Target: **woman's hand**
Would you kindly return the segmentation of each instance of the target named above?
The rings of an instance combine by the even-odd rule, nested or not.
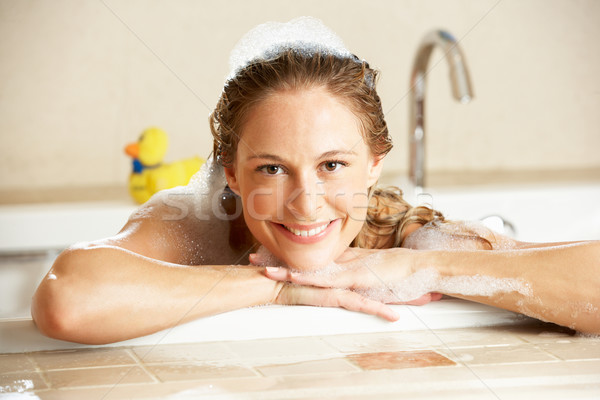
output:
[[[411,298],[403,299],[398,297],[394,288],[397,283],[412,275],[413,269],[410,264],[408,255],[411,251],[404,249],[370,249],[348,248],[341,257],[337,259],[336,263],[317,272],[296,272],[284,267],[274,267],[266,266],[265,274],[268,278],[278,281],[289,282],[300,286],[294,286],[286,287],[284,291],[285,304],[301,304],[297,301],[301,298],[304,304],[327,306],[337,306],[378,315],[390,320],[396,320],[390,318],[389,307],[385,307],[382,303],[420,305],[440,299],[443,295],[436,293],[421,293]],[[265,264],[261,254],[253,254],[250,259],[253,264]]]
[[[310,286],[304,286],[286,282],[283,285],[273,304],[292,305],[303,305],[327,307],[340,307],[348,310],[361,312],[381,317],[390,321],[395,321],[399,319],[399,315],[392,309],[381,302],[370,299],[360,294],[350,290],[333,288],[322,288]]]

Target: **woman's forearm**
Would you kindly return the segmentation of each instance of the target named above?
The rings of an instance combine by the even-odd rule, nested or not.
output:
[[[427,252],[418,261],[420,270],[433,267],[439,274],[440,289],[442,293],[499,307],[572,328],[583,332],[600,333],[600,242],[582,242],[578,243],[505,251],[435,251]],[[460,288],[467,288],[461,292]]]
[[[259,268],[239,266],[184,266],[157,261],[114,246],[101,246],[68,250],[61,254],[35,293],[32,306],[32,315],[40,330],[49,336],[64,340],[95,344],[119,341],[150,334],[169,327],[201,317],[244,307],[268,303],[275,299],[282,284],[265,278]]]

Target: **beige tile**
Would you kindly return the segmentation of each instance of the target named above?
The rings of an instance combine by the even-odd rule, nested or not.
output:
[[[438,330],[434,332],[436,336],[441,343],[441,347],[457,348],[464,347],[478,347],[483,346],[514,345],[523,344],[525,341],[503,327],[481,327],[483,328],[453,329]]]
[[[104,366],[135,365],[136,361],[128,354],[127,350],[123,349],[96,348],[80,349],[41,352],[35,352],[30,354],[31,358],[36,362],[41,369],[47,370],[94,367]]]
[[[600,397],[600,383],[592,384],[552,384],[534,385],[526,386],[500,387],[494,388],[494,392],[502,399],[521,400],[539,399],[550,400],[555,400],[576,399],[581,400],[586,399],[595,400]]]
[[[280,377],[278,385],[274,386],[270,390],[282,390],[307,389],[316,390],[315,394],[330,393],[338,396],[365,393],[387,393],[424,392],[438,390],[469,389],[469,390],[485,387],[474,374],[466,368],[461,366],[451,366],[447,367],[374,370],[340,374],[292,375]]]
[[[586,341],[586,338],[578,336],[577,332],[568,328],[549,323],[538,322],[540,324],[525,326],[517,326],[507,329],[528,343],[568,343],[580,341]]]
[[[539,348],[548,352],[549,353],[554,355],[563,360],[591,360],[593,359],[600,360],[600,341],[591,340],[587,341],[583,341],[571,343],[544,343],[538,344]]]
[[[515,345],[491,347],[468,348],[440,349],[440,352],[456,362],[462,362],[469,365],[486,364],[526,363],[545,361],[554,363],[557,359],[543,351],[536,348],[532,345]]]
[[[267,399],[281,399],[290,398],[289,393],[285,396],[272,397],[272,389],[280,384],[280,377],[263,377],[255,376],[253,377],[245,377],[216,380],[189,382],[177,382],[176,384],[187,384],[187,388],[181,386],[177,396],[173,396],[174,399],[214,399],[224,400],[235,399],[254,399],[258,400]],[[160,385],[169,385],[173,382]]]
[[[36,367],[29,358],[25,354],[21,353],[15,354],[0,354],[0,374],[6,373],[26,371],[35,371]]]
[[[409,390],[399,389],[395,387],[388,390],[375,390],[376,393],[365,394],[345,396],[342,398],[345,400],[397,400],[403,398],[414,400],[427,400],[425,399],[437,400],[441,399],[448,400],[479,400],[486,399],[493,400],[497,398],[486,388],[473,388],[453,390],[449,390],[444,388],[438,389],[427,388],[426,393],[423,389]]]
[[[38,372],[34,372],[28,371],[29,372],[7,373],[0,374],[0,393],[8,393],[21,392],[45,389],[47,386],[43,379]]]
[[[372,333],[324,336],[321,339],[326,343],[343,353],[371,352],[390,351],[399,351],[417,349],[430,349],[434,346],[441,344],[440,340],[430,331],[408,331],[406,332]]]
[[[142,362],[147,364],[176,362],[180,363],[189,362],[217,361],[231,360],[237,357],[228,347],[221,343],[193,343],[191,344],[179,344],[151,346],[139,346],[132,349],[135,354]]]
[[[203,380],[209,380],[222,379],[257,376],[257,374],[251,369],[235,365],[221,365],[199,364],[163,364],[161,365],[148,365],[147,369],[156,376],[161,382],[176,381]]]
[[[135,397],[131,396],[123,397],[114,397],[115,388],[107,387],[101,388],[79,388],[63,390],[65,389],[54,389],[46,390],[34,394],[39,397],[33,397],[29,399],[26,398],[22,400],[81,400],[110,400],[127,398],[128,399],[140,399],[144,398],[147,399],[151,398],[146,393],[146,397]],[[148,387],[151,385],[146,385],[143,387]]]
[[[145,384],[131,384],[115,386],[93,387],[61,389],[53,389],[35,393],[43,400],[122,400],[126,399],[130,400],[169,399],[187,399],[202,398],[201,396],[205,394],[214,393],[209,384],[204,384],[193,382],[185,382],[180,382],[161,383]],[[186,395],[191,392],[200,394],[198,397],[187,397]],[[199,386],[199,390],[194,390]]]
[[[423,350],[419,351],[382,352],[374,353],[363,353],[348,355],[347,359],[364,370],[396,369],[411,368],[417,368],[437,366],[445,366],[456,365],[453,361],[436,352],[429,350]]]
[[[326,336],[321,339],[340,351],[349,353],[364,352],[403,351],[417,349],[428,349],[464,347],[476,347],[492,345],[524,344],[523,340],[503,327],[485,327],[486,328],[450,329],[427,331],[417,331],[382,333]]]
[[[46,372],[46,376],[52,388],[60,388],[90,386],[111,386],[123,384],[138,383],[151,383],[155,381],[143,370],[139,367],[135,366],[127,366],[123,367],[108,367],[79,369],[59,370],[55,370]]]
[[[203,399],[227,400],[236,399],[252,399],[261,400],[266,398],[277,399],[287,398],[284,396],[270,397],[271,388],[278,384],[278,378],[256,377],[234,378],[219,380],[197,381],[178,381],[162,383],[121,385],[115,387],[77,388],[64,390],[60,389],[45,391],[39,394],[42,400],[122,400],[126,399],[133,400],[184,399],[188,400]]]
[[[307,360],[314,360],[320,358],[330,358],[339,355],[338,351],[317,338],[309,337],[300,337],[296,338],[288,338],[257,340],[233,342],[227,342],[226,345],[244,361],[256,361],[275,360],[283,358],[289,362],[293,362]]]
[[[538,382],[544,382],[549,381],[554,384],[575,384],[577,379],[583,380],[587,383],[600,383],[600,361],[596,360],[591,360],[587,361],[566,361],[535,363],[511,364],[485,365],[475,365],[470,367],[478,376],[487,381],[495,379],[501,383],[505,384],[511,380],[515,380],[512,385],[521,384],[526,381],[528,385],[532,385]]]
[[[318,360],[284,364],[280,364],[266,365],[255,368],[265,376],[278,376],[291,375],[314,374],[326,374],[350,372],[354,372],[359,369],[344,359],[338,358],[330,359]]]

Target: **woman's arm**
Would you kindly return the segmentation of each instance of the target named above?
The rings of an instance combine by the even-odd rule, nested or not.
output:
[[[68,249],[59,256],[50,272],[43,280],[35,294],[32,307],[33,318],[41,332],[51,337],[69,341],[98,344],[119,341],[149,334],[201,317],[249,306],[269,303],[276,298],[281,285],[266,279],[258,268],[238,266],[189,266],[169,263],[146,257],[116,246],[94,246]]]
[[[443,293],[525,314],[529,316],[568,327],[583,332],[600,334],[600,241],[591,241],[558,245],[545,244],[537,246],[531,244],[515,250],[497,251],[436,251],[426,252],[416,259],[420,269],[434,267],[440,276],[440,284],[451,282]],[[494,278],[487,283],[505,288],[492,294],[482,295],[461,293],[457,290],[452,290],[451,280],[470,279],[474,286],[481,285],[484,291],[486,277]],[[515,285],[513,290],[506,290],[511,284]]]
[[[469,249],[462,246],[449,250],[412,250],[399,248],[380,250],[370,250],[351,248],[338,261],[343,267],[327,275],[315,275],[295,273],[283,268],[268,269],[267,274],[271,279],[321,287],[345,288],[386,303],[398,303],[422,296],[429,292],[437,292],[486,304],[513,311],[589,333],[600,334],[600,241],[553,244],[535,244],[519,243],[510,250],[485,251]]]
[[[582,331],[600,333],[600,241],[549,243],[534,243],[520,242],[492,231],[477,223],[451,222],[417,229],[405,240],[406,247],[442,251],[431,252],[421,260],[420,270],[428,265],[436,265],[435,269],[440,275],[440,282],[444,284],[439,290],[446,294],[479,302],[522,313],[543,320],[552,322]],[[512,286],[514,290],[507,292],[500,290],[494,295],[471,295],[457,290],[460,283],[470,282],[474,290],[484,290],[488,279],[487,286],[494,285],[507,289]],[[460,254],[447,250],[459,250]],[[484,249],[493,251],[472,251]]]
[[[193,211],[194,198],[166,190],[153,198],[134,213],[122,230],[113,237],[90,243],[78,244],[60,254],[50,271],[40,284],[33,298],[32,315],[35,322],[43,333],[54,338],[85,343],[107,343],[149,334],[199,317],[253,305],[269,303],[276,297],[282,285],[266,279],[259,268],[239,266],[234,264],[247,264],[247,254],[253,248],[250,242],[242,249],[234,250],[228,246],[228,221],[212,221],[210,225]]]

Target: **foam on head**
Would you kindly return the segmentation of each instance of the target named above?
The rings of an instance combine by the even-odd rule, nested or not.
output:
[[[268,22],[257,26],[244,35],[232,50],[229,61],[230,71],[227,80],[232,79],[240,70],[257,61],[267,61],[274,58],[284,49],[293,49],[307,55],[318,53],[331,54],[340,57],[352,57],[352,53],[346,48],[341,38],[318,19],[311,17],[299,17],[285,23],[275,22]]]

